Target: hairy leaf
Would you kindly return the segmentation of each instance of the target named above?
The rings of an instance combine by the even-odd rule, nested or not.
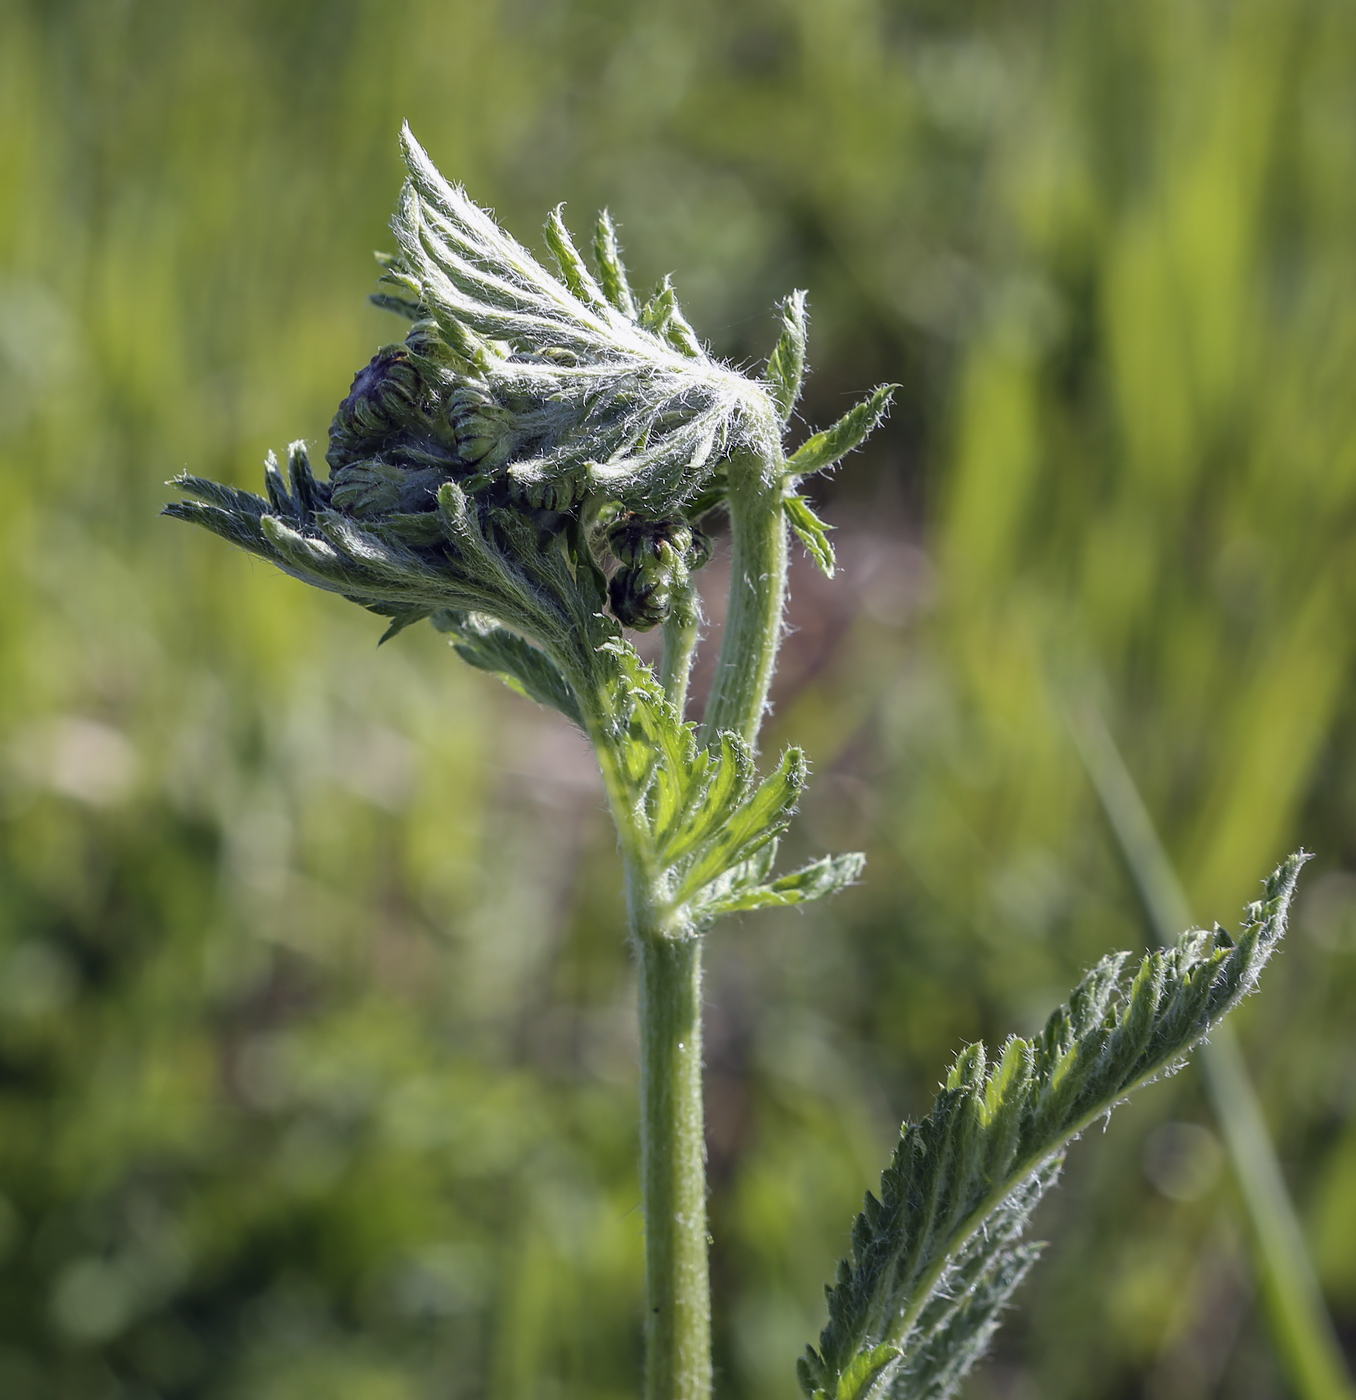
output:
[[[802,496],[792,493],[787,495],[784,504],[785,513],[793,531],[826,576],[832,578],[836,568],[836,555],[828,536],[829,526],[818,517]]]
[[[764,394],[746,379],[707,355],[667,288],[643,325],[619,255],[612,220],[603,214],[594,243],[596,275],[587,269],[557,212],[547,223],[547,238],[561,273],[555,277],[458,187],[445,181],[407,129],[402,136],[410,177],[392,225],[402,252],[387,265],[387,276],[401,288],[396,295],[428,308],[441,338],[473,375],[511,398],[534,401],[533,427],[540,454],[514,460],[514,474],[524,481],[549,481],[584,471],[592,485],[635,508],[660,516],[703,492],[734,442],[767,448],[764,414],[749,406]]]
[[[381,309],[390,311],[415,323],[425,318],[428,312],[421,302],[415,300],[386,293],[371,293],[368,299],[370,303]]]
[[[830,427],[812,436],[787,461],[788,470],[795,478],[832,466],[857,447],[879,424],[887,412],[896,385],[883,385],[875,390],[869,398],[856,406]]]
[[[790,419],[800,395],[806,360],[807,330],[806,292],[796,289],[779,306],[782,323],[782,332],[769,358],[765,379],[784,424]]]
[[[682,313],[670,278],[666,276],[658,289],[639,314],[640,324],[662,337],[674,349],[692,358],[702,358],[705,353],[695,331]]]
[[[858,879],[865,865],[865,857],[859,853],[824,857],[796,871],[769,881],[766,876],[775,852],[775,842],[770,843],[766,867],[751,861],[732,868],[725,877],[709,884],[691,904],[694,922],[704,927],[723,915],[764,908],[783,907],[810,902],[836,893]]]
[[[1114,955],[1093,968],[1033,1041],[1012,1038],[991,1070],[981,1044],[963,1050],[927,1119],[906,1125],[877,1197],[868,1194],[836,1283],[828,1290],[829,1318],[817,1349],[809,1349],[798,1370],[807,1395],[837,1397],[842,1378],[885,1343],[899,1349],[899,1358],[883,1367],[878,1382],[894,1400],[944,1400],[984,1349],[1004,1304],[1036,1256],[1019,1242],[1030,1211],[1056,1177],[1065,1144],[1135,1088],[1178,1065],[1185,1053],[1247,993],[1283,933],[1296,878],[1306,854],[1291,856],[1266,883],[1263,900],[1249,906],[1236,942],[1223,930],[1186,932],[1174,946],[1145,955],[1132,978],[1124,975],[1129,954]]]
[[[538,703],[554,708],[580,727],[584,727],[577,699],[558,667],[545,653],[516,634],[471,615],[445,614],[438,618],[439,628],[452,634],[454,648],[459,656],[478,669],[497,674],[512,688]]]
[[[564,223],[560,211],[563,206],[557,206],[549,216],[546,226],[546,238],[563,280],[573,295],[589,306],[604,310],[608,302],[603,290],[593,276]]]
[[[604,210],[599,214],[594,237],[594,252],[604,293],[608,301],[630,320],[637,320],[637,307],[620,253],[615,226],[608,211]]]
[[[774,771],[760,780],[750,746],[739,735],[724,731],[705,749],[697,741],[695,726],[680,719],[651,671],[625,639],[613,639],[597,649],[616,669],[612,684],[629,698],[618,716],[609,748],[648,826],[655,865],[669,889],[672,906],[697,928],[705,928],[723,914],[804,903],[830,895],[859,877],[864,861],[859,854],[825,857],[785,876],[770,878],[779,834],[785,829],[805,783],[809,767],[799,749],[787,749]]]

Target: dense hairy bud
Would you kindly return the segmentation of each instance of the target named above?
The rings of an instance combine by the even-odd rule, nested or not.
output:
[[[333,473],[331,479],[331,501],[335,508],[356,517],[378,519],[385,515],[424,512],[436,510],[438,489],[447,476],[437,469],[423,468],[411,469],[395,463],[375,459],[348,465]]]
[[[347,397],[341,402],[330,427],[327,461],[333,471],[353,463],[376,457],[418,465],[455,465],[453,437],[439,408],[439,388],[436,375],[403,345],[384,346],[355,377]]]
[[[514,414],[483,388],[469,383],[457,383],[446,404],[446,416],[460,461],[484,473],[491,473],[504,466],[511,458],[518,441]]]

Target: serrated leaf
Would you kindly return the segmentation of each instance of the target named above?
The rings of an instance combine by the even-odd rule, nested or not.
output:
[[[670,278],[666,276],[655,295],[646,304],[639,317],[641,324],[664,338],[672,348],[691,358],[703,359],[707,356],[695,331],[682,313]]]
[[[371,304],[381,309],[393,312],[413,322],[427,318],[427,310],[420,301],[385,293],[370,293],[368,299]]]
[[[168,483],[190,495],[224,510],[237,512],[256,519],[270,511],[270,502],[263,497],[217,482],[184,473],[174,478]],[[165,507],[165,514],[175,514],[171,507]]]
[[[481,625],[471,618],[440,618],[440,630],[452,631],[454,650],[473,667],[498,675],[513,689],[536,702],[557,710],[582,729],[583,723],[574,693],[557,666],[538,648],[504,628]]]
[[[899,1349],[889,1344],[883,1344],[874,1348],[864,1349],[853,1360],[839,1377],[834,1400],[864,1400],[884,1371],[900,1357]]]
[[[785,828],[806,780],[807,764],[800,750],[789,749],[771,774],[759,779],[750,747],[737,733],[722,732],[708,749],[697,745],[695,726],[680,719],[655,676],[628,641],[617,636],[596,651],[616,668],[611,685],[626,698],[607,741],[616,768],[623,776],[647,822],[654,860],[674,911],[702,929],[725,913],[803,903],[835,892],[861,874],[861,856],[828,857],[779,878],[770,878],[779,833]]]
[[[703,839],[697,842],[682,871],[675,897],[680,903],[695,898],[706,885],[730,869],[747,861],[785,829],[807,778],[808,765],[800,749],[790,748],[784,754],[776,769],[730,812],[723,821]]]
[[[723,732],[710,752],[707,763],[714,767],[714,772],[700,790],[692,786],[693,800],[681,825],[675,823],[659,835],[658,855],[666,864],[674,865],[686,858],[702,844],[721,831],[734,812],[752,791],[756,772],[751,751],[741,737],[731,732]]]
[[[929,1117],[903,1128],[898,1148],[882,1179],[879,1199],[870,1195],[852,1230],[852,1246],[829,1293],[829,1318],[817,1349],[809,1349],[799,1369],[806,1393],[831,1392],[863,1352],[884,1344],[899,1347],[900,1357],[881,1372],[893,1400],[945,1400],[986,1346],[1002,1307],[1036,1256],[1020,1239],[1031,1209],[1056,1177],[1066,1144],[1132,1090],[1170,1068],[1249,991],[1282,934],[1299,869],[1308,857],[1302,853],[1287,860],[1266,883],[1264,900],[1248,906],[1237,940],[1192,930],[1173,946],[1148,954],[1127,981],[1127,954],[1113,955],[1093,968],[1033,1041],[1009,1040],[997,1065],[988,1069],[981,1045],[961,1052]]]
[[[886,414],[896,385],[883,385],[876,389],[869,398],[856,406],[830,427],[812,436],[788,459],[787,466],[789,474],[797,478],[832,466],[857,447],[878,425]]]
[[[765,380],[783,422],[789,421],[800,395],[805,368],[807,339],[806,293],[796,289],[779,306],[783,329],[768,361]]]
[[[734,885],[729,892],[718,891],[703,897],[696,904],[702,921],[720,916],[763,908],[784,907],[810,902],[835,894],[858,879],[865,864],[865,857],[858,852],[826,857],[768,883],[761,883],[761,876],[746,885]]]
[[[250,512],[237,511],[221,506],[200,501],[175,501],[162,508],[161,515],[200,525],[229,542],[276,562],[277,556],[264,535],[259,523],[261,516]]]
[[[317,481],[311,468],[305,440],[296,440],[289,444],[288,451],[289,477],[296,511],[299,516],[306,517],[327,508],[330,502],[329,487]]]
[[[430,609],[407,609],[395,613],[391,618],[390,624],[379,639],[378,646],[384,645],[409,627],[429,616]]]
[[[836,555],[828,536],[829,526],[817,516],[803,497],[795,493],[789,493],[784,499],[784,509],[789,523],[793,531],[826,576],[832,579],[836,568]]]

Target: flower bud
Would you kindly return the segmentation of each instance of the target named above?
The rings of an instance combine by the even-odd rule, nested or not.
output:
[[[532,509],[558,513],[564,513],[573,509],[583,498],[587,490],[587,473],[583,468],[560,473],[552,478],[523,482],[511,477],[514,497]]]
[[[331,502],[335,508],[355,517],[372,518],[390,514],[405,514],[436,510],[438,486],[446,479],[445,473],[433,468],[413,469],[378,459],[349,463],[331,474]]]
[[[446,414],[458,459],[464,466],[474,466],[483,473],[494,472],[509,460],[518,444],[518,436],[514,430],[514,414],[486,392],[472,385],[462,383],[454,390],[447,405]]]
[[[648,567],[666,558],[669,552],[688,570],[700,569],[710,560],[713,546],[708,535],[695,525],[683,520],[652,520],[632,511],[622,511],[607,528],[607,538],[610,550],[623,566]]]
[[[624,568],[615,574],[609,582],[609,601],[612,612],[622,625],[642,631],[649,630],[667,620],[671,610],[672,600],[671,580],[667,577],[651,578],[640,568]]]
[[[411,350],[408,343],[404,346],[387,346],[357,375],[332,424],[327,458],[333,473],[360,462],[377,462],[410,469],[437,469],[445,480],[463,465],[457,455],[455,440],[440,403],[452,378],[432,361]]]

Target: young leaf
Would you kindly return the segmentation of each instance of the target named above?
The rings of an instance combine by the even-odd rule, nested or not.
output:
[[[640,323],[664,338],[671,347],[690,358],[704,359],[706,354],[693,328],[682,313],[670,278],[666,276],[657,291],[640,313]]]
[[[556,665],[538,648],[506,629],[485,624],[474,617],[445,612],[437,617],[438,629],[452,634],[454,648],[460,657],[476,668],[498,675],[513,689],[538,703],[556,709],[579,727],[584,728],[575,695]]]
[[[793,531],[826,576],[832,579],[836,566],[836,555],[828,536],[829,526],[817,516],[803,497],[795,493],[786,495],[784,506],[787,519]]]
[[[573,295],[586,304],[601,309],[607,308],[607,299],[578,250],[561,216],[561,205],[551,212],[546,225],[546,238],[561,274],[562,279]]]
[[[865,865],[865,857],[858,852],[836,856],[827,856],[800,869],[771,881],[764,881],[764,873],[741,867],[736,874],[747,877],[714,882],[691,903],[694,920],[704,926],[722,915],[770,907],[782,907],[814,901],[836,893],[858,879]]]
[[[681,904],[693,899],[712,881],[748,860],[785,829],[809,774],[804,752],[792,747],[785,752],[777,768],[718,823],[707,821],[701,825],[709,834],[691,843],[691,851],[675,862],[681,871],[674,897]]]
[[[637,307],[621,257],[614,224],[608,211],[604,210],[599,215],[594,238],[594,251],[603,292],[610,303],[632,321],[637,319]]]
[[[778,408],[783,424],[789,420],[800,395],[805,366],[807,335],[806,293],[796,289],[779,306],[783,330],[768,360],[765,379],[772,397]]]
[[[854,449],[879,425],[887,411],[896,385],[883,385],[876,389],[869,398],[856,406],[829,428],[812,436],[788,459],[787,466],[790,475],[798,477],[832,466]]]
[[[378,604],[364,604],[369,611],[389,618],[390,622],[386,630],[378,640],[378,646],[384,645],[409,627],[429,616],[431,609],[405,609],[395,605],[376,603]]]
[[[371,293],[368,298],[369,302],[377,307],[400,315],[414,323],[427,317],[427,310],[420,302],[386,293]]]
[[[1122,973],[1128,954],[1108,958],[1092,970],[1032,1043],[1013,1038],[994,1070],[987,1072],[982,1045],[962,1051],[928,1118],[906,1126],[877,1198],[868,1194],[835,1286],[828,1290],[829,1317],[817,1350],[809,1349],[799,1369],[806,1394],[831,1396],[863,1354],[889,1343],[901,1354],[882,1369],[878,1382],[893,1400],[944,1400],[984,1349],[1003,1305],[1035,1257],[1019,1240],[1031,1210],[1055,1178],[1066,1143],[1138,1086],[1171,1069],[1251,988],[1282,934],[1299,869],[1308,857],[1302,853],[1289,858],[1266,883],[1263,900],[1248,906],[1236,943],[1223,930],[1186,932],[1174,946],[1147,954],[1128,985]]]
[[[834,1400],[864,1400],[885,1369],[900,1356],[898,1349],[888,1344],[884,1344],[875,1348],[861,1352],[839,1378]]]

